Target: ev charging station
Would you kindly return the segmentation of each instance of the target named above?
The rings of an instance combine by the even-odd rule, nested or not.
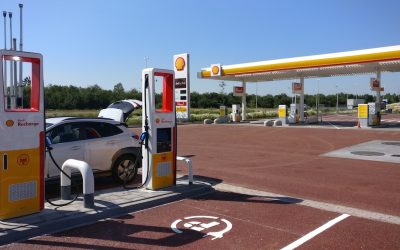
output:
[[[166,187],[172,186],[176,184],[176,159],[177,153],[176,148],[177,142],[176,138],[177,134],[176,125],[175,102],[174,93],[175,95],[175,88],[174,71],[162,69],[149,68],[142,71],[142,98],[143,102],[142,113],[142,131],[147,134],[142,150],[143,159],[142,164],[142,182],[145,188],[155,190]],[[156,77],[158,82],[162,82],[162,109],[156,109]]]
[[[43,81],[42,56],[39,54],[8,50],[0,50],[0,65],[2,70],[0,70],[0,143],[0,219],[6,219],[31,214],[41,211],[44,207],[44,168],[45,146],[44,140],[45,136],[44,94]],[[17,98],[15,94],[15,85],[13,85],[12,76],[10,76],[10,84],[8,84],[5,68],[7,64],[15,66],[17,62],[25,64],[32,71],[27,73],[31,75],[30,85],[29,102],[15,105]]]

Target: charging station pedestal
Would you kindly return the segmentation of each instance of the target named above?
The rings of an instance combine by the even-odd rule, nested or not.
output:
[[[6,219],[30,214],[38,212],[42,210],[44,206],[44,168],[45,146],[44,140],[45,136],[44,96],[43,83],[42,56],[39,54],[16,51],[4,50],[0,50],[0,63],[1,67],[0,74],[0,173],[0,219]],[[9,70],[12,63],[15,67],[21,61],[24,65],[24,73],[31,77],[29,81],[30,86],[24,99],[30,101],[16,106],[16,95],[17,89],[16,80],[9,84],[6,80],[5,65],[8,64]],[[14,76],[18,75],[14,72]]]
[[[176,126],[175,100],[174,71],[161,69],[150,68],[142,70],[142,101],[143,99],[142,117],[143,131],[147,132],[147,138],[142,148],[143,161],[142,162],[142,182],[147,189],[155,190],[167,187],[174,186],[176,183]],[[156,78],[158,83],[162,83],[162,109],[156,109]]]

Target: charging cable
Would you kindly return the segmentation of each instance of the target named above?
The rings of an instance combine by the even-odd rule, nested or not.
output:
[[[59,204],[54,203],[47,198],[46,199],[47,202],[52,205],[58,207],[60,207],[68,205],[76,201],[79,196],[80,192],[79,187],[71,177],[63,171],[61,167],[58,165],[53,156],[51,152],[54,149],[50,146],[51,144],[48,140],[50,139],[46,138],[46,148],[52,161],[56,167],[56,168],[60,170],[61,174],[64,174],[73,184],[74,182],[74,186],[76,186],[76,194],[74,198],[70,201],[65,203]]]

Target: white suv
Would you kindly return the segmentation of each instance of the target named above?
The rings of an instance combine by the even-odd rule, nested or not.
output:
[[[111,173],[114,179],[119,183],[128,182],[136,176],[138,169],[141,165],[140,144],[137,136],[122,123],[110,119],[102,118],[81,118],[61,117],[59,118],[50,118],[46,119],[46,136],[51,143],[51,152],[56,162],[61,167],[64,162],[69,159],[81,160],[87,162],[92,168],[94,173],[102,173],[107,172]],[[46,155],[45,174],[47,179],[59,178],[60,170],[55,166],[47,151]]]

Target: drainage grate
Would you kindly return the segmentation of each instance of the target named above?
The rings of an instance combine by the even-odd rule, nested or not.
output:
[[[400,146],[400,142],[382,142],[382,144],[387,145],[396,146]]]
[[[365,156],[382,156],[386,154],[380,152],[366,151],[352,151],[351,154]]]
[[[396,154],[390,156],[394,157],[400,157],[400,155]]]

